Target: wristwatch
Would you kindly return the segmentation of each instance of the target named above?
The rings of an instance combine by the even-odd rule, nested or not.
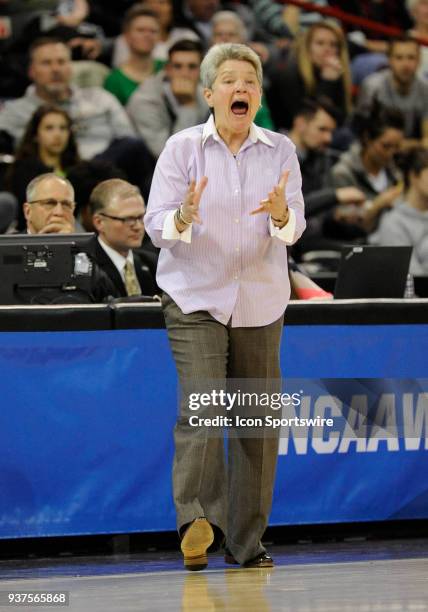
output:
[[[178,221],[178,222],[182,223],[186,225],[191,225],[193,221],[189,221],[191,222],[185,220],[182,213],[182,203],[178,209],[177,209],[176,213],[176,217]]]

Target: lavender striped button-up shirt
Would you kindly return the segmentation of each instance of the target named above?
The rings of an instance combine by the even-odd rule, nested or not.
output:
[[[247,139],[235,157],[218,135],[212,115],[207,123],[184,130],[170,138],[158,160],[152,184],[145,221],[146,229],[154,244],[162,249],[159,258],[157,276],[158,285],[170,295],[184,313],[205,310],[221,323],[226,324],[231,320],[232,327],[262,326],[272,323],[281,316],[287,305],[290,293],[286,245],[295,243],[305,228],[303,196],[301,190],[301,176],[294,145],[287,137],[252,125]],[[282,172],[287,169],[291,170],[285,192],[290,212],[289,222],[281,231],[274,227],[268,214],[249,215],[278,183]],[[203,176],[208,176],[208,183],[202,195],[199,208],[202,224],[193,224],[181,234],[176,230],[173,215],[184,198],[191,180],[200,181]]]

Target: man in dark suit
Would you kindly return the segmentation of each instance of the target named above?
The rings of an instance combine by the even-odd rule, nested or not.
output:
[[[122,179],[109,179],[98,184],[92,192],[89,203],[93,217],[93,224],[98,234],[95,249],[95,258],[98,264],[108,275],[122,297],[138,295],[144,295],[153,296],[157,291],[156,285],[150,272],[149,267],[134,250],[141,247],[145,232],[144,225],[145,204],[140,192],[137,187]]]

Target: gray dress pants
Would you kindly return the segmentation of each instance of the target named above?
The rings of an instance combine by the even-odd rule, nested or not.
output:
[[[265,551],[260,540],[266,528],[271,507],[278,450],[279,429],[264,428],[261,434],[254,437],[228,436],[226,450],[223,435],[214,435],[210,427],[193,427],[189,425],[188,398],[183,397],[174,433],[175,453],[173,472],[173,488],[178,528],[202,516],[221,529],[226,536],[226,545],[238,562],[243,563]],[[169,339],[181,385],[186,381],[240,379],[280,380],[279,350],[284,317],[266,326],[233,328],[219,323],[206,311],[184,314],[170,296],[164,294],[162,302]]]

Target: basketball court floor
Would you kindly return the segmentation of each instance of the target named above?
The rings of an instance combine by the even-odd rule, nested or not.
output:
[[[70,610],[82,612],[188,611],[261,612],[281,611],[300,612],[376,612],[421,611],[428,610],[428,539],[398,539],[391,541],[354,541],[317,544],[305,543],[282,546],[268,546],[277,566],[272,569],[245,569],[225,565],[220,551],[210,556],[208,569],[201,572],[190,572],[183,570],[180,552],[146,552],[138,554],[121,554],[101,556],[62,556],[42,559],[0,560],[0,610],[29,610],[33,608],[20,604],[7,604],[7,593],[52,592],[70,594],[68,607],[35,605],[36,610]]]

